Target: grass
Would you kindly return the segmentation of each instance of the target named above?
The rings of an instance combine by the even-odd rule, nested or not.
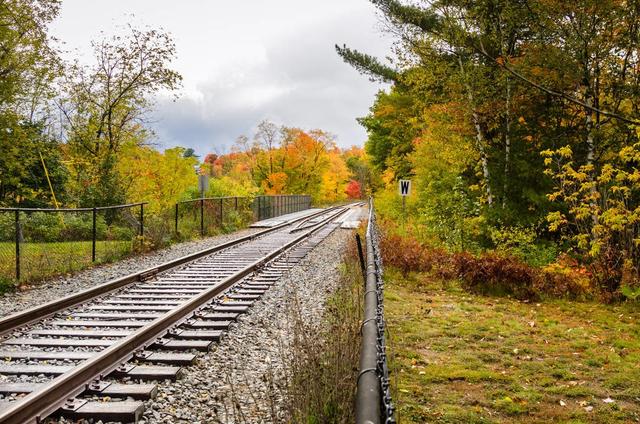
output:
[[[389,267],[386,271],[385,313],[389,328],[391,368],[399,419],[403,423],[531,423],[554,422],[577,423],[623,423],[640,421],[640,319],[640,308],[637,304],[607,305],[566,301],[550,301],[542,303],[527,303],[505,298],[472,295],[462,290],[456,282],[441,283],[420,274],[412,274],[405,278]]]
[[[86,268],[98,263],[110,262],[124,257],[132,253],[133,241],[96,241],[96,262],[92,264],[92,241],[75,241],[73,242],[35,243],[24,243],[20,244],[21,272],[21,280],[28,281],[36,280],[51,276],[75,271]],[[4,291],[11,286],[8,282],[15,278],[15,244],[6,242],[0,242],[0,280],[7,284],[0,284],[0,291]]]
[[[92,263],[92,241],[46,242],[25,242],[20,245],[21,263],[21,282],[31,282],[88,268],[94,265],[116,261],[139,251],[153,250],[175,242],[190,240],[199,237],[200,227],[199,220],[190,220],[183,216],[180,221],[180,236],[173,234],[173,220],[169,230],[166,219],[152,219],[157,217],[152,216],[147,219],[144,244],[140,244],[140,240],[108,241],[96,241],[96,261]],[[252,210],[225,210],[223,226],[219,226],[218,213],[214,216],[206,215],[206,237],[233,232],[246,227],[251,220]],[[11,242],[0,242],[0,294],[16,287],[15,274],[15,244]],[[133,249],[135,243],[138,249]]]

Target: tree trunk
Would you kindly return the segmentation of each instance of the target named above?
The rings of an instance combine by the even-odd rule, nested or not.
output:
[[[485,138],[483,133],[479,116],[475,109],[475,105],[473,93],[471,87],[466,80],[465,73],[461,58],[458,54],[458,62],[467,92],[467,94],[472,112],[472,118],[476,134],[476,146],[480,155],[483,177],[485,181],[485,187],[488,205],[491,206],[493,203],[493,197],[490,182],[490,172],[488,162],[488,158],[485,149]]]
[[[510,136],[511,116],[510,107],[510,98],[511,94],[510,89],[510,81],[507,76],[506,87],[506,98],[505,135],[505,158],[503,182],[503,191],[502,206],[503,210],[506,206],[507,200],[508,180],[509,178],[510,164],[510,151],[511,147]]]
[[[585,110],[585,126],[586,132],[587,154],[586,162],[588,166],[595,167],[594,161],[595,159],[595,146],[594,133],[595,129],[593,118],[593,112],[591,108],[592,104],[592,98],[588,88],[585,94],[585,103],[588,107]],[[595,200],[597,193],[597,187],[593,183],[590,189],[591,199],[589,203],[591,214],[592,222],[594,226],[598,224],[598,217],[595,212],[596,206]],[[595,169],[591,169],[588,174],[588,178],[590,182],[594,182],[594,177]]]

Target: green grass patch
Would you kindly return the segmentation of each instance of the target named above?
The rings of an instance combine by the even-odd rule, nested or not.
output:
[[[96,264],[111,262],[130,255],[133,251],[133,241],[96,241],[96,263],[92,262],[92,241],[75,241],[71,242],[64,242],[20,243],[20,257],[21,281],[32,281],[80,270]],[[15,277],[15,244],[6,242],[0,242],[0,290],[2,290],[2,281],[12,281]]]
[[[405,278],[392,268],[386,268],[385,311],[390,335],[389,354],[399,421],[405,423],[538,423],[542,422],[609,423],[626,423],[640,420],[640,339],[636,326],[640,319],[640,307],[635,304],[608,305],[571,301],[523,302],[507,298],[474,295],[461,290],[457,283],[434,281],[421,274],[411,274]]]

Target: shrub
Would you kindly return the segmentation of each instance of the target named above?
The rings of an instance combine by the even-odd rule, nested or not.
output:
[[[38,242],[60,241],[60,234],[63,224],[62,217],[57,213],[50,213],[36,212],[27,214],[21,213],[20,222],[21,220],[22,238],[27,241]]]
[[[108,240],[132,240],[137,234],[137,229],[129,227],[115,226],[109,226],[106,236]]]
[[[538,275],[535,269],[523,263],[515,257],[501,256],[493,253],[477,257],[467,253],[460,253],[455,255],[454,262],[464,288],[473,292],[488,294],[512,295],[519,299],[532,299],[537,297],[536,290]]]
[[[15,241],[15,217],[13,213],[5,212],[0,212],[0,241]]]
[[[91,240],[93,236],[93,221],[91,212],[80,215],[70,214],[69,216],[65,216],[62,222],[59,218],[57,221],[60,227],[59,238],[42,241],[67,241],[72,240],[76,241],[87,240]],[[108,227],[103,216],[98,215],[96,218],[96,235],[97,239],[102,239],[106,238]]]
[[[539,241],[535,229],[528,227],[501,227],[499,228],[489,228],[489,234],[496,251],[507,256],[515,256],[530,265],[540,267],[553,262],[558,256],[557,247],[555,243],[547,241],[543,242]]]
[[[412,272],[426,272],[438,278],[446,280],[459,278],[464,288],[469,291],[482,294],[507,295],[520,299],[538,299],[544,297],[563,297],[575,299],[582,299],[592,297],[594,292],[591,282],[592,276],[590,272],[571,258],[565,255],[554,262],[542,268],[529,265],[520,258],[515,256],[496,252],[479,255],[474,255],[468,252],[450,253],[443,249],[435,248],[422,244],[414,237],[395,234],[385,234],[381,240],[381,249],[385,265],[395,267],[405,276]]]
[[[419,272],[430,271],[424,260],[424,254],[425,250],[421,244],[414,238],[410,237],[402,237],[398,235],[391,235],[382,237],[380,248],[384,259],[384,263],[398,268],[405,276],[412,271]]]

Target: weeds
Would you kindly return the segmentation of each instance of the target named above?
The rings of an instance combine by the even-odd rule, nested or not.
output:
[[[354,243],[352,242],[343,262],[342,276],[337,289],[328,301],[322,322],[309,324],[302,318],[302,309],[294,298],[292,303],[293,329],[293,336],[287,360],[289,383],[286,389],[286,407],[290,422],[297,423],[348,423],[354,421],[354,400],[358,368],[361,309],[360,304],[362,279]]]
[[[477,255],[466,252],[449,252],[443,249],[435,248],[420,243],[416,238],[394,234],[385,234],[380,245],[385,264],[395,267],[406,277],[413,272],[425,272],[443,280],[460,279],[464,288],[473,293],[512,296],[519,299],[534,300],[544,298],[588,299],[598,295],[607,302],[611,297],[606,290],[597,290],[602,285],[597,285],[586,268],[564,254],[554,262],[543,267],[533,267],[517,257],[493,252]]]

